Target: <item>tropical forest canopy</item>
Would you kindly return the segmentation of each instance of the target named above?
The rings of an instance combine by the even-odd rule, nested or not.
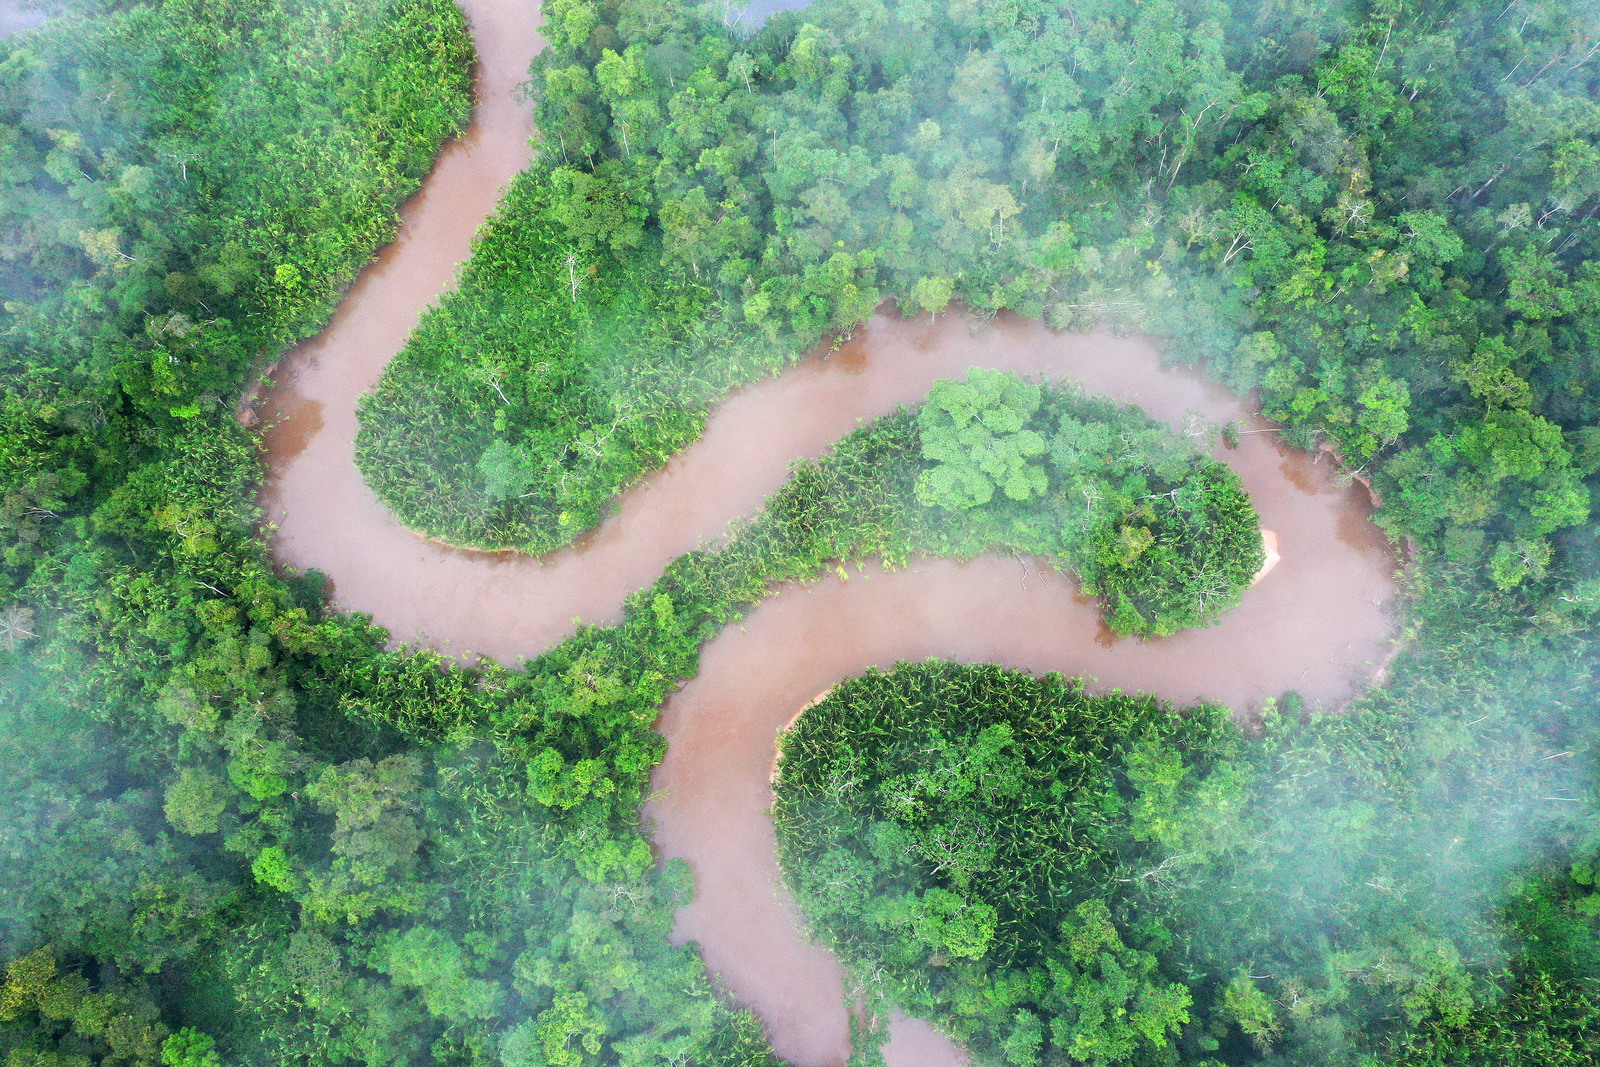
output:
[[[1302,445],[1330,444],[1386,494],[1381,520],[1393,534],[1424,538],[1510,589],[1551,565],[1554,534],[1584,522],[1589,501],[1581,480],[1600,465],[1592,400],[1600,278],[1593,263],[1600,107],[1595,100],[1594,9],[1581,4],[1324,5],[931,3],[823,3],[772,17],[753,39],[695,20],[692,5],[552,1],[534,81],[542,153],[452,295],[393,364],[368,404],[361,466],[407,520],[464,542],[552,547],[592,524],[611,495],[698,431],[705,404],[732,384],[770,371],[830,331],[848,331],[891,295],[906,313],[940,312],[957,299],[981,317],[1008,308],[1062,327],[1108,325],[1166,336],[1171,358],[1197,362],[1239,392],[1259,388],[1267,411]]]
[[[872,736],[857,805],[805,817],[847,892],[806,897],[812,920],[856,966],[882,961],[884,998],[926,1012],[1001,1063],[1591,1064],[1600,1038],[1595,751],[1600,283],[1600,11],[1586,3],[1076,3],[826,0],[752,30],[679,0],[549,0],[546,49],[530,73],[540,155],[485,231],[456,293],[428,317],[366,405],[362,469],[407,523],[461,542],[551,548],[594,524],[616,492],[694,438],[715,398],[861,322],[887,297],[908,314],[1021,312],[1059,326],[1140,329],[1239,392],[1254,389],[1297,446],[1331,445],[1382,492],[1379,522],[1418,546],[1404,604],[1406,646],[1385,683],[1332,717],[1285,693],[1249,739],[1204,708],[1177,718],[1141,696],[1088,698],[1072,683],[934,666],[883,677],[927,680],[903,724],[930,752]],[[688,872],[654,867],[638,809],[663,743],[649,723],[706,641],[783,583],[850,561],[996,549],[1064,554],[1132,629],[1185,624],[1227,603],[1186,582],[1217,562],[1226,594],[1244,572],[1247,503],[1209,468],[1156,446],[1106,477],[1126,505],[1095,517],[1063,503],[1104,425],[1140,419],[1061,389],[979,376],[847,437],[715,545],[676,559],[615,626],[582,629],[520,670],[453,667],[327,605],[319,575],[278,575],[253,524],[260,462],[232,402],[282,344],[316,330],[468,108],[471,44],[456,8],[436,0],[75,0],[58,20],[0,44],[0,376],[0,848],[0,1052],[11,1065],[772,1063],[757,1023],[718,999],[697,955],[665,940]],[[934,858],[942,829],[1043,808],[1040,861],[1004,883]],[[796,729],[830,745],[863,725],[839,710]],[[1035,732],[1053,720],[1083,725],[1081,745],[1042,752]],[[896,823],[900,784],[921,807]]]
[[[1078,681],[933,661],[843,681],[783,735],[774,811],[783,868],[813,925],[877,996],[948,1026],[982,1062],[1012,1064],[1310,1063],[1584,1063],[1594,1055],[1596,1014],[1577,957],[1593,958],[1593,929],[1554,934],[1562,879],[1518,880],[1507,909],[1542,964],[1499,990],[1482,984],[1482,975],[1508,967],[1506,930],[1487,918],[1496,883],[1527,845],[1505,837],[1509,818],[1522,830],[1553,825],[1528,809],[1530,785],[1488,758],[1440,761],[1416,750],[1405,715],[1372,701],[1357,719],[1296,724],[1270,705],[1259,736],[1245,737],[1217,705],[1177,710],[1146,696],[1089,696]],[[1567,896],[1568,915],[1593,915],[1586,887]],[[1500,839],[1463,850],[1463,834],[1488,832]]]

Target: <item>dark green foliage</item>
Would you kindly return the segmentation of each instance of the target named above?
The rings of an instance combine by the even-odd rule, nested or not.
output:
[[[1176,715],[1150,699],[1087,696],[1074,682],[933,662],[846,681],[802,716],[782,739],[775,816],[784,871],[816,929],[878,994],[911,1011],[930,1015],[981,1054],[1026,1064],[1069,1046],[1083,1062],[1159,1062],[1169,1041],[1180,1062],[1201,1063],[1233,1042],[1268,1063],[1532,1064],[1581,1062],[1600,1042],[1589,984],[1600,972],[1592,858],[1553,868],[1541,853],[1591,858],[1595,839],[1580,799],[1589,770],[1563,761],[1595,750],[1593,662],[1576,667],[1539,640],[1507,648],[1481,609],[1435,594],[1431,610],[1467,628],[1456,644],[1409,660],[1394,684],[1344,717],[1289,723],[1268,707],[1261,737],[1241,735],[1216,708]],[[1447,690],[1457,673],[1463,698]]]
[[[250,0],[222,5],[163,0],[106,7],[88,3],[26,38],[0,42],[0,109],[6,113],[6,177],[0,211],[10,237],[0,279],[9,301],[0,324],[8,376],[55,401],[63,430],[127,403],[163,423],[226,409],[245,371],[264,349],[309,333],[326,318],[338,293],[396,224],[395,205],[419,185],[439,141],[461,127],[467,113],[471,51],[461,14],[446,0],[401,0],[380,4]]]
[[[1234,605],[1262,563],[1259,520],[1235,474],[1223,464],[1204,458],[1166,427],[1133,410],[1059,386],[1045,389],[1006,373],[973,370],[966,382],[936,382],[919,416],[921,451],[935,463],[915,475],[915,498],[929,509],[908,516],[916,549],[966,556],[999,549],[1054,555],[1079,575],[1084,592],[1101,595],[1106,623],[1118,632],[1165,636],[1187,627],[1207,624]]]
[[[1556,982],[1544,973],[1514,976],[1501,1002],[1481,1008],[1466,1017],[1448,1021],[1433,1019],[1399,1048],[1394,1062],[1402,1067],[1488,1067],[1503,1064],[1536,1064],[1542,1067],[1577,1067],[1593,1063],[1600,1052],[1600,1006],[1592,991],[1575,984]]]
[[[456,367],[438,368],[443,322],[428,325],[393,372],[363,467],[410,523],[461,541],[548,549],[587,528],[613,493],[659,460],[639,435],[648,419],[668,418],[667,450],[693,433],[705,401],[790,359],[824,331],[848,332],[888,295],[908,314],[940,312],[955,298],[981,317],[1005,307],[1067,329],[1106,325],[1165,336],[1174,358],[1196,362],[1240,393],[1258,388],[1265,409],[1302,447],[1325,443],[1383,492],[1386,528],[1473,560],[1485,578],[1509,589],[1547,571],[1553,532],[1582,523],[1590,505],[1581,480],[1600,467],[1600,450],[1582,446],[1600,388],[1600,272],[1595,269],[1600,142],[1590,49],[1593,6],[1566,2],[1269,6],[1193,0],[992,5],[822,0],[744,37],[682,5],[562,0],[532,79],[544,154],[528,183],[546,190],[541,212],[515,202],[469,270],[469,284],[446,312]],[[497,412],[540,473],[527,503],[502,504],[476,470]],[[535,338],[511,316],[466,313],[499,304],[530,310],[543,300],[549,321],[648,323],[605,344]],[[1000,483],[1026,493],[1037,464],[1014,462],[960,489],[949,467],[924,492],[974,500]],[[502,266],[507,229],[520,246],[547,249],[538,265]],[[687,396],[670,382],[633,390],[665,367],[697,383]],[[661,303],[643,319],[616,300],[648,291]],[[659,395],[683,403],[670,417],[637,398]],[[496,398],[486,380],[517,383]]]
[[[179,1059],[210,1040],[191,1031],[171,1036],[160,1018],[160,1006],[147,981],[126,980],[109,969],[95,988],[80,973],[62,972],[52,947],[45,946],[10,961],[0,991],[0,1024],[11,1024],[33,1015],[42,1023],[31,1039],[8,1050],[9,1063],[77,1066],[94,1062],[122,1062],[144,1067],[212,1067],[217,1060],[205,1060],[203,1053]]]
[[[533,86],[544,155],[485,233],[459,293],[429,318],[369,404],[362,463],[408,521],[454,540],[549,547],[595,522],[611,495],[694,436],[707,403],[895,297],[908,313],[1011,308],[1061,326],[1144,328],[1239,391],[1255,388],[1296,444],[1331,443],[1386,494],[1380,520],[1421,543],[1393,677],[1340,718],[1311,717],[1292,694],[1266,712],[1259,742],[1228,733],[1209,712],[1173,721],[1141,698],[1108,698],[1147,735],[1084,732],[1098,765],[1054,734],[1026,759],[998,701],[922,750],[873,737],[922,772],[989,761],[966,797],[918,793],[947,822],[977,797],[1005,832],[1063,831],[1057,848],[1009,847],[1010,867],[959,848],[953,865],[844,840],[836,857],[845,918],[864,863],[885,863],[902,919],[860,953],[898,953],[891,985],[1003,1062],[1503,1065],[1594,1062],[1596,650],[1600,541],[1585,520],[1600,455],[1596,426],[1596,72],[1592,4],[1563,2],[1361,5],[820,3],[746,38],[683,3],[552,0]],[[693,952],[665,940],[688,874],[654,869],[637,812],[662,743],[649,724],[704,642],[772,589],[841,561],[1000,549],[1065,554],[1127,628],[1181,626],[1219,609],[1209,578],[1246,579],[1255,525],[1237,488],[1132,414],[1064,393],[1001,385],[994,437],[928,456],[913,412],[870,425],[794,478],[721,547],[681,557],[611,628],[586,628],[521,671],[455,668],[432,654],[388,650],[369,620],[325,613],[319,576],[275,576],[252,527],[256,455],[228,410],[249,369],[319,324],[467,108],[469,41],[448,2],[84,2],[51,30],[0,44],[0,530],[0,955],[0,1054],[19,1064],[771,1064],[757,1023],[719,1001]],[[958,460],[991,480],[986,504],[917,506],[919,475]],[[1059,765],[1090,807],[1039,802],[1033,768]],[[977,445],[1007,452],[987,473]]]
[[[792,352],[735,326],[704,285],[675,277],[660,266],[661,246],[652,238],[637,249],[599,250],[572,237],[560,177],[536,170],[515,181],[497,213],[480,234],[459,288],[428,314],[404,351],[389,364],[376,390],[363,399],[356,457],[370,485],[409,526],[452,543],[542,552],[561,545],[598,522],[614,493],[662,463],[701,432],[707,403],[734,383],[777,370]]]
[[[1087,1064],[1159,1062],[1190,1018],[1191,995],[1183,986],[1155,976],[1156,957],[1124,942],[1104,901],[1119,894],[1119,877],[1150,835],[1151,766],[1162,765],[1190,796],[1208,792],[1208,775],[1241,747],[1221,708],[1201,707],[1181,716],[1149,697],[1088,696],[1078,684],[1053,676],[1037,679],[996,667],[933,662],[847,680],[802,716],[783,738],[774,812],[783,867],[811,921],[858,972],[874,975],[882,994],[912,1011],[932,1014],[983,1055],[1003,1054],[1025,1063],[1066,1055]],[[1147,945],[1171,936],[1148,922],[1136,932]]]
[[[451,729],[527,718],[540,687],[442,670],[438,658],[383,652],[382,634],[362,619],[325,615],[317,575],[286,581],[273,574],[254,526],[257,452],[229,410],[249,364],[325,319],[337,291],[391,231],[397,202],[416,187],[441,139],[460,126],[469,106],[470,46],[460,12],[449,2],[92,4],[30,38],[0,44],[9,167],[0,202],[7,224],[0,444],[0,758],[0,842],[8,875],[0,892],[0,951],[9,964],[0,998],[0,1057],[14,1064],[214,1064],[495,1063],[520,1025],[548,1049],[564,1046],[569,1016],[595,1020],[623,1057],[654,1053],[709,1065],[766,1063],[758,1028],[717,1003],[696,957],[664,940],[681,876],[654,871],[634,822],[644,774],[660,745],[630,716],[632,792],[619,796],[592,760],[572,775],[597,802],[572,805],[560,771],[515,747],[421,745]],[[623,747],[587,734],[573,702],[553,716],[568,732],[532,738],[629,766]],[[527,808],[542,795],[571,816],[574,843]],[[664,689],[643,688],[653,709]]]

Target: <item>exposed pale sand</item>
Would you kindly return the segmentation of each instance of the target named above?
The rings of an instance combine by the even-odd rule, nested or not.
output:
[[[1264,528],[1261,531],[1262,548],[1265,558],[1261,567],[1252,579],[1250,584],[1252,588],[1262,581],[1274,568],[1281,561],[1282,557],[1278,550],[1278,541],[1276,531]]]
[[[805,712],[827,697],[832,692],[834,687],[830,687],[818,693],[803,705],[779,730],[775,738],[774,753],[769,773],[769,783],[775,783],[781,756],[781,750],[783,738]]]

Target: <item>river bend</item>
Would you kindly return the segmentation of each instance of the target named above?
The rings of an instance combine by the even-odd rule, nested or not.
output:
[[[675,938],[695,941],[734,999],[757,1010],[778,1053],[802,1067],[833,1067],[849,1054],[841,965],[806,939],[777,876],[768,780],[776,733],[807,701],[842,677],[932,655],[1085,676],[1097,687],[1151,691],[1171,701],[1216,700],[1244,713],[1291,688],[1330,707],[1344,702],[1387,652],[1396,559],[1373,524],[1364,492],[1340,483],[1331,460],[1286,450],[1247,404],[1186,371],[1166,370],[1150,342],[1099,335],[1057,335],[1034,322],[1003,316],[975,335],[960,315],[910,321],[881,312],[838,352],[814,354],[781,376],[743,388],[714,410],[701,439],[622,496],[610,518],[578,545],[540,558],[457,550],[424,541],[403,528],[365,485],[354,465],[355,405],[402,346],[424,308],[452,286],[474,233],[529,156],[530,110],[513,92],[541,43],[535,5],[517,0],[465,0],[480,60],[477,107],[468,130],[444,149],[422,189],[403,209],[400,234],[358,278],[324,333],[286,353],[259,405],[268,472],[261,495],[275,557],[283,566],[324,571],[337,608],[370,613],[397,641],[514,664],[562,640],[575,621],[614,622],[627,593],[650,584],[673,557],[716,538],[783,484],[792,460],[815,455],[863,421],[921,399],[930,383],[980,365],[1069,380],[1181,427],[1189,412],[1246,427],[1240,448],[1215,453],[1239,472],[1266,527],[1275,532],[1282,560],[1218,626],[1151,641],[1113,638],[1065,577],[1029,560],[920,561],[892,574],[875,567],[779,592],[705,647],[700,673],[669,700],[658,725],[669,742],[647,811],[661,858],[686,858],[695,873],[696,898],[680,912]],[[925,1024],[898,1019],[888,1051],[891,1064],[959,1063],[959,1053]]]

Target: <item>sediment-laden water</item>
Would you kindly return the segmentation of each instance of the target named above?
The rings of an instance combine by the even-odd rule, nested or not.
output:
[[[715,409],[702,439],[622,496],[611,518],[579,545],[541,558],[456,550],[423,541],[400,526],[362,481],[353,463],[356,401],[401,347],[424,307],[450,287],[477,228],[529,156],[530,110],[512,92],[541,43],[534,3],[466,0],[480,59],[479,103],[469,130],[444,150],[423,189],[404,207],[401,233],[355,283],[326,331],[285,355],[259,405],[268,473],[261,496],[275,556],[286,567],[323,570],[338,608],[369,613],[399,641],[514,663],[561,640],[576,619],[599,623],[616,619],[625,594],[651,583],[672,558],[717,537],[782,484],[793,459],[815,455],[863,421],[921,399],[931,382],[978,365],[1066,379],[1180,426],[1189,413],[1269,431],[1245,403],[1186,371],[1166,370],[1150,342],[1099,335],[1058,335],[1033,322],[1003,316],[975,335],[960,315],[910,321],[882,312],[839,351],[811,356],[778,378],[747,386]],[[1216,699],[1243,713],[1290,688],[1329,706],[1343,702],[1386,652],[1396,559],[1374,526],[1364,492],[1338,483],[1331,460],[1285,450],[1272,432],[1255,432],[1218,456],[1238,470],[1283,559],[1217,627],[1147,642],[1109,636],[1068,579],[1031,560],[921,561],[892,574],[877,568],[780,592],[706,647],[700,675],[669,700],[659,725],[669,744],[649,809],[661,858],[683,857],[695,871],[697,898],[680,912],[676,937],[695,940],[734,998],[758,1011],[779,1054],[804,1067],[841,1064],[849,1051],[842,968],[828,952],[807,942],[777,877],[768,781],[776,731],[818,692],[867,667],[933,655],[1090,677],[1098,687],[1148,690],[1176,702]],[[924,1023],[898,1019],[888,1051],[891,1064],[959,1062],[959,1052]]]

